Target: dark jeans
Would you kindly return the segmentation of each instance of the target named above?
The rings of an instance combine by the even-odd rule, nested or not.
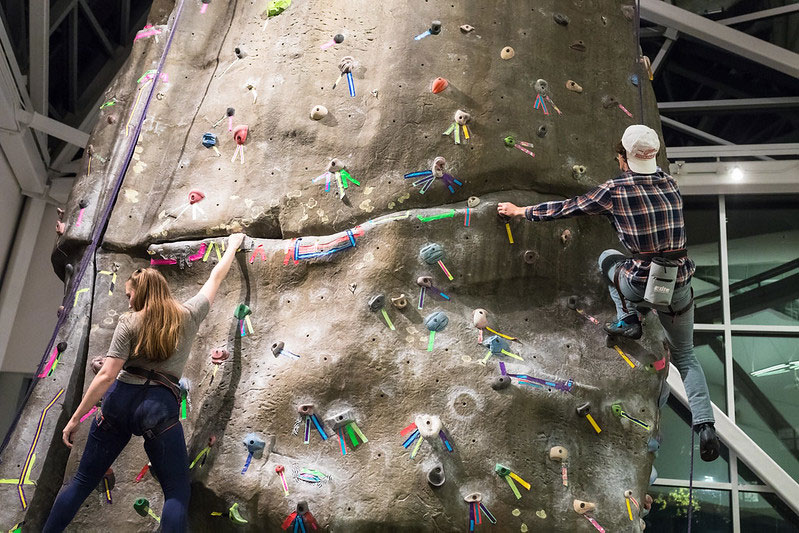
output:
[[[93,420],[86,445],[77,471],[72,481],[61,490],[53,506],[43,531],[47,533],[62,531],[71,521],[86,498],[101,482],[105,473],[127,444],[132,434],[140,436],[146,431],[171,418],[178,419],[178,404],[172,392],[165,387],[158,385],[133,385],[116,381],[103,398],[102,411],[105,421],[100,426]],[[160,482],[165,499],[161,515],[161,531],[166,532],[185,532],[187,528],[187,511],[190,495],[190,484],[187,453],[182,425],[178,423],[153,439],[145,439],[144,447],[151,464],[151,468]],[[132,505],[132,502],[119,502],[114,505]]]

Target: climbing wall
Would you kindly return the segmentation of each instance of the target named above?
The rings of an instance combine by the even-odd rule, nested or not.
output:
[[[618,241],[606,219],[577,218],[543,224],[497,218],[498,200],[524,205],[577,195],[616,175],[613,147],[626,126],[640,121],[660,129],[649,76],[637,53],[635,8],[611,0],[465,1],[296,0],[279,2],[156,0],[126,66],[110,88],[65,215],[66,230],[53,257],[59,273],[78,273],[81,257],[113,196],[116,177],[124,176],[102,243],[79,286],[69,278],[73,307],[55,342],[66,342],[45,359],[40,380],[1,459],[2,527],[40,528],[58,488],[75,473],[92,415],[86,417],[69,458],[59,434],[92,376],[91,359],[106,352],[118,317],[128,309],[122,285],[134,268],[155,265],[181,300],[194,296],[217,262],[229,233],[243,231],[249,236],[198,335],[184,374],[183,424],[192,468],[191,531],[304,531],[317,523],[322,531],[640,531],[639,508],[652,472],[665,355],[657,326],[650,324],[643,342],[608,343],[599,324],[613,313],[595,259]],[[151,531],[164,502],[148,464],[139,438],[134,438],[71,524],[74,531]]]

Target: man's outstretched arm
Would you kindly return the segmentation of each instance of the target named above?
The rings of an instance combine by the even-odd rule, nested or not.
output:
[[[611,194],[608,185],[604,184],[583,195],[563,201],[556,201],[546,202],[531,206],[521,207],[509,202],[500,202],[497,209],[500,215],[511,217],[523,216],[532,221],[544,221],[583,215],[612,214]]]

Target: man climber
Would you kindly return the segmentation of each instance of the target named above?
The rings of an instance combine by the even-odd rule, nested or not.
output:
[[[700,455],[705,462],[718,458],[720,445],[714,426],[714,418],[705,376],[693,350],[693,328],[694,308],[691,281],[696,265],[687,255],[682,200],[675,180],[657,166],[655,158],[661,144],[655,131],[643,125],[634,125],[627,128],[616,148],[616,157],[622,174],[580,196],[563,201],[544,202],[533,206],[519,207],[509,202],[498,203],[498,214],[509,217],[523,216],[532,221],[544,221],[581,215],[605,215],[610,219],[623,246],[633,254],[631,258],[615,250],[607,250],[599,257],[599,267],[609,286],[609,291],[617,312],[617,321],[605,324],[604,330],[611,335],[639,339],[643,335],[639,309],[645,313],[654,308],[663,327],[672,358],[682,377],[692,412],[693,427],[700,437]],[[650,281],[650,271],[671,273],[675,279],[673,288],[660,286],[656,291],[670,295],[670,303],[646,291],[648,281],[656,286],[661,280],[659,275]]]

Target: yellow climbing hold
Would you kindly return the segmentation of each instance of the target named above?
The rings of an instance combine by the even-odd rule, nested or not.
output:
[[[519,509],[517,508],[512,510],[512,515],[517,517],[520,516],[521,513]]]
[[[528,530],[528,526],[524,523],[522,523],[520,527],[520,531],[523,533],[526,533]]]
[[[542,519],[546,519],[547,517],[545,510],[544,511],[543,509],[536,512],[536,516],[537,516]]]

